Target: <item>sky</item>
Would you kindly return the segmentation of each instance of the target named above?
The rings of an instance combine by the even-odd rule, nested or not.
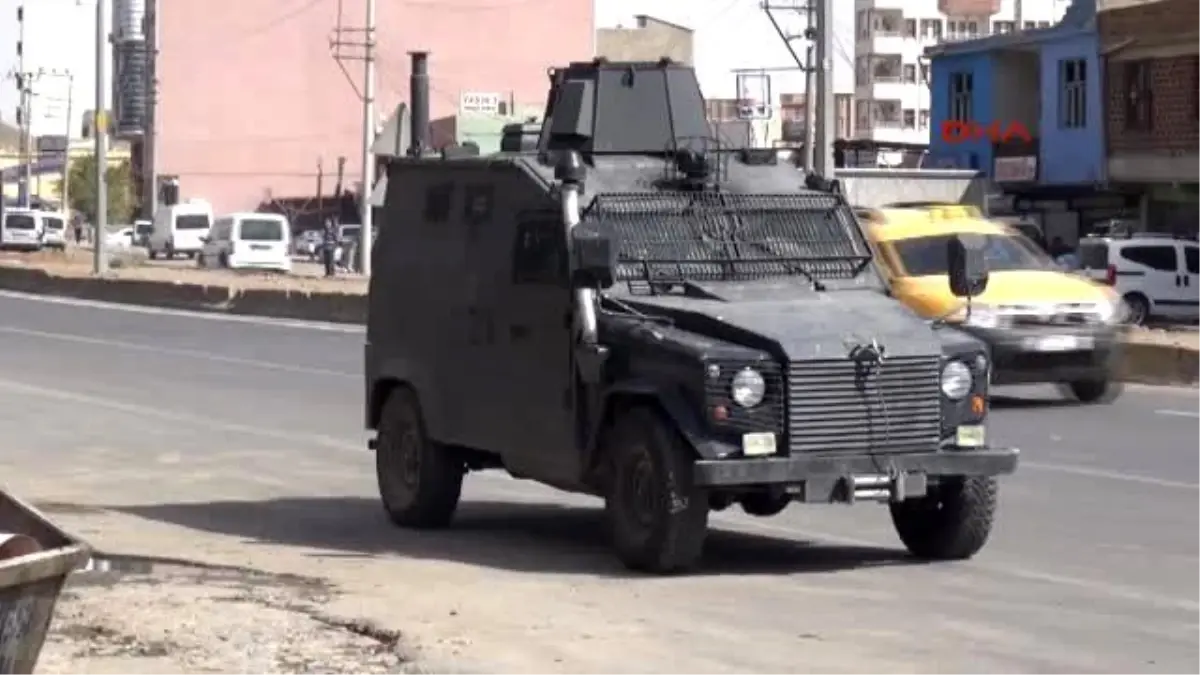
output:
[[[734,98],[737,94],[736,76],[731,70],[740,68],[789,67],[795,64],[758,0],[595,0],[597,27],[634,26],[634,15],[641,14],[682,25],[695,31],[695,67],[705,96],[712,98]],[[848,0],[838,0],[834,4],[834,88],[839,93],[852,93],[854,88],[854,3]],[[797,72],[772,74],[771,87],[775,96],[781,93],[799,93],[804,91],[804,74]],[[786,33],[800,33],[805,25],[801,13],[793,10],[776,10],[775,15]],[[795,41],[792,46],[803,59],[804,41]],[[777,5],[799,5],[795,0],[775,0]]]

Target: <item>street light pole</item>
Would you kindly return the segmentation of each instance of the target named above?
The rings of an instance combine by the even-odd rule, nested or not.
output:
[[[109,88],[109,81],[106,46],[109,36],[108,24],[109,14],[109,0],[96,0],[95,57],[95,97],[93,117],[93,133],[95,142],[96,190],[96,212],[94,222],[93,247],[93,274],[102,275],[108,270],[105,247],[105,233],[107,228],[108,188],[106,175],[108,166],[108,122],[106,110],[106,98]]]

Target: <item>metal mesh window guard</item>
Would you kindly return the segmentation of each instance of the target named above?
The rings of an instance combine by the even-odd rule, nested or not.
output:
[[[629,193],[596,195],[583,217],[613,232],[619,240],[618,281],[669,282],[673,280],[738,280],[805,274],[820,279],[849,279],[859,274],[870,260],[870,251],[845,203],[836,195],[815,194],[795,195],[750,195],[713,192],[677,193]]]

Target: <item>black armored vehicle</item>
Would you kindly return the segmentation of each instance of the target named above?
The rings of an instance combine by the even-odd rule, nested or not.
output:
[[[852,211],[831,181],[809,180],[766,150],[724,150],[706,122],[702,97],[693,70],[667,61],[619,63],[600,60],[553,68],[545,118],[535,147],[492,155],[414,153],[391,161],[370,289],[365,365],[366,426],[373,431],[380,493],[387,514],[399,526],[438,528],[451,523],[466,472],[494,467],[559,488],[603,497],[613,547],[627,567],[661,573],[685,569],[699,560],[710,512],[735,505],[755,516],[776,515],[791,502],[886,503],[901,540],[914,555],[930,559],[967,559],[985,545],[996,509],[996,476],[1016,470],[1017,450],[991,448],[985,435],[990,362],[985,345],[949,326],[923,320],[889,297]],[[950,242],[951,286],[965,301],[985,288],[988,276],[976,243],[959,238]],[[414,81],[413,145],[424,144],[423,73]]]

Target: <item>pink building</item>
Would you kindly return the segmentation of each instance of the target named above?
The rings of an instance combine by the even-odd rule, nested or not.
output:
[[[363,62],[347,62],[349,81],[333,57],[330,44],[341,7],[343,28],[361,28],[365,19],[365,0],[167,0],[160,3],[159,109],[159,174],[179,175],[182,197],[208,199],[219,212],[253,207],[266,198],[310,195],[315,193],[319,163],[324,166],[326,195],[331,191],[338,156],[346,156],[346,185],[352,188],[360,178],[362,105],[354,87],[361,89]],[[547,87],[548,66],[592,57],[595,31],[591,0],[378,0],[378,113],[380,123],[408,96],[409,50],[430,51],[431,119],[456,115],[463,92],[498,92],[517,105],[542,105]],[[346,32],[343,39],[362,42],[362,34]],[[362,53],[360,48],[345,48],[345,53]],[[435,137],[434,146],[451,141]]]

